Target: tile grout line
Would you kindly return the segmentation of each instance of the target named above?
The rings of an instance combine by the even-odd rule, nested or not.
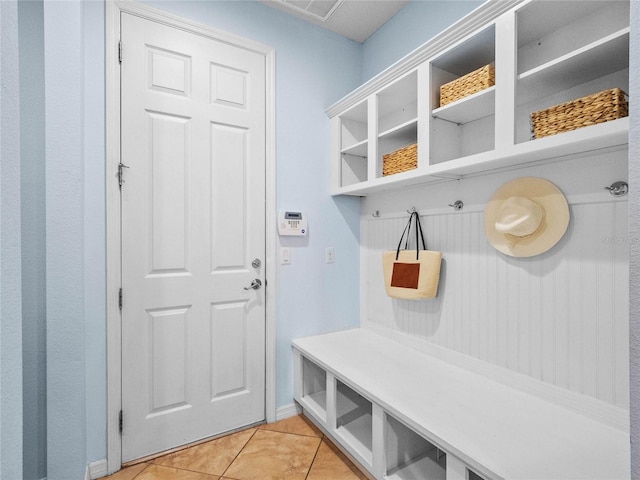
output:
[[[140,476],[151,464],[145,462],[146,464],[145,468],[143,469],[137,474],[131,479],[134,480]]]
[[[238,480],[231,477],[225,477],[226,473],[259,430],[263,430],[267,432],[304,437],[307,438],[315,438],[320,440],[312,461],[306,473],[305,480],[309,476],[312,467],[317,457],[321,445],[326,436],[323,432],[319,432],[320,436],[317,435],[312,432],[312,434],[306,434],[294,432],[286,432],[264,428],[263,428],[266,424],[255,427],[255,430],[229,464],[220,476],[179,467],[164,465],[159,463],[155,463],[155,460],[164,457],[161,455],[147,462],[140,462],[146,464],[145,468],[135,475],[132,480],[139,478],[151,465],[162,468],[172,468],[181,471],[211,476],[212,478],[217,477],[220,479],[231,480]],[[183,450],[187,450],[192,447],[188,447]]]
[[[209,473],[196,470],[192,470],[185,468],[160,464],[151,464],[153,465],[160,468],[161,469],[172,469],[185,472],[194,473],[200,475],[204,475],[210,477],[214,477],[223,478],[220,476],[215,474],[211,474]],[[229,479],[232,480],[234,479]]]
[[[309,466],[307,473],[305,477],[305,480],[307,480],[312,469],[314,463],[317,457],[324,438],[324,434],[323,433],[321,438],[320,436],[320,440],[317,448],[313,458]]]
[[[196,470],[191,470],[184,468],[153,463],[147,463],[145,468],[131,479],[134,480],[144,473],[149,467],[153,466],[157,467],[161,469],[172,469],[185,472],[194,473],[200,475],[204,475],[208,477],[221,479],[223,477],[214,474],[210,474],[205,472],[201,472]],[[228,480],[234,480],[233,478]]]
[[[260,427],[256,427],[254,432],[253,433],[238,452],[223,472],[222,475],[218,478],[224,478],[226,473],[237,459],[242,452],[253,438],[260,429]],[[230,477],[226,477],[230,480],[234,480]]]

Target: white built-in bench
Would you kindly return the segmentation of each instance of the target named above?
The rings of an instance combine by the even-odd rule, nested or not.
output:
[[[299,339],[293,342],[295,362],[295,398],[307,416],[311,419],[375,479],[420,480],[474,480],[480,478],[486,480],[629,480],[629,433],[623,428],[591,418],[577,411],[448,362],[367,329],[356,329]]]

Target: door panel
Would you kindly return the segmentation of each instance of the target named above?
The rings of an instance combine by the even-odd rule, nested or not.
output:
[[[121,112],[122,161],[126,166],[122,191],[122,365],[124,430],[121,442],[124,462],[264,420],[265,314],[264,290],[245,290],[255,277],[264,281],[264,270],[251,267],[251,260],[265,257],[265,56],[232,45],[123,13],[121,27],[123,48]]]
[[[190,120],[172,115],[148,112],[149,122],[148,136],[151,147],[150,169],[147,173],[147,181],[150,186],[151,226],[150,237],[151,267],[149,274],[187,272],[188,268],[187,264],[189,257],[187,250],[189,243],[189,187],[187,179],[190,134],[189,130]]]
[[[151,367],[149,413],[153,415],[188,406],[187,393],[190,389],[188,373],[190,369],[188,362],[188,354],[190,350],[188,329],[190,308],[174,308],[157,310],[148,312],[148,318],[151,334],[149,352],[151,356],[149,363]]]
[[[212,305],[212,318],[213,330],[221,334],[212,336],[212,400],[218,400],[247,390],[247,380],[245,376],[245,368],[247,352],[246,337],[246,302],[234,303],[221,303]]]

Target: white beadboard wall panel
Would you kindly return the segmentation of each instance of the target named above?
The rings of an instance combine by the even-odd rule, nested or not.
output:
[[[499,185],[513,178],[529,175],[549,178],[565,192],[570,203],[571,221],[566,235],[553,249],[539,256],[528,258],[514,258],[498,253],[485,238],[483,202],[472,203],[459,212],[449,208],[432,208],[436,199],[442,200],[446,186],[441,185],[439,191],[424,187],[400,194],[420,211],[428,248],[443,251],[443,262],[439,293],[436,299],[417,301],[390,299],[384,291],[381,256],[383,250],[394,250],[409,215],[379,208],[392,194],[372,196],[364,200],[363,209],[381,210],[380,217],[362,216],[362,324],[390,329],[622,408],[628,408],[628,262],[627,201],[610,196],[603,188],[614,180],[626,179],[625,152],[614,152],[519,171],[454,182],[457,194],[488,198]],[[609,175],[618,175],[607,183]]]

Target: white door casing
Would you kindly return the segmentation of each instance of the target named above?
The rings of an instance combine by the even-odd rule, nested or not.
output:
[[[123,64],[122,69],[122,160],[125,165],[122,199],[122,284],[124,291],[121,338],[109,323],[109,473],[119,469],[119,463],[265,419],[265,308],[271,298],[265,290],[243,290],[256,278],[266,284],[268,268],[275,255],[270,235],[274,204],[272,97],[264,94],[272,89],[273,56],[201,34],[202,27],[176,29],[122,13]],[[273,305],[267,307],[267,421],[275,418]],[[122,405],[125,427],[120,451],[114,438],[113,412],[118,407],[116,382],[118,362],[113,359],[119,340],[122,347]],[[115,252],[113,185],[109,185],[108,298],[114,295],[116,273]],[[108,166],[114,166],[114,142],[109,142]],[[136,4],[117,4],[124,9],[139,10]],[[255,257],[262,261],[257,269],[250,264]],[[113,132],[113,100],[109,109]],[[127,81],[138,86],[129,91]],[[115,316],[111,305],[107,316]]]

